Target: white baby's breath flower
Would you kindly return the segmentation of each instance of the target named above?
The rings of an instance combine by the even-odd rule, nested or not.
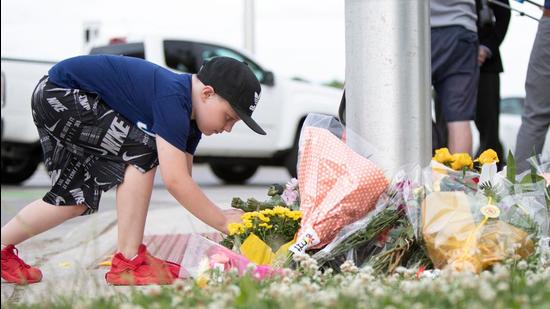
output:
[[[161,286],[157,285],[150,285],[145,289],[144,294],[148,295],[153,297],[160,296],[162,292]]]
[[[354,274],[358,272],[359,270],[352,260],[346,260],[345,262],[341,264],[340,269],[342,273],[347,274]]]
[[[407,272],[407,268],[406,268],[402,266],[398,266],[395,270],[395,272],[399,274],[403,274]]]
[[[171,302],[171,307],[175,307],[179,306],[182,303],[183,299],[179,296],[175,295],[177,296],[173,296]]]
[[[178,278],[173,282],[173,286],[176,290],[181,291],[183,290],[186,285],[185,281],[181,279]]]
[[[492,301],[495,299],[496,295],[496,293],[490,285],[486,282],[482,281],[479,288],[478,292],[481,299],[487,301]]]
[[[124,303],[119,306],[120,309],[142,309],[144,308],[139,305],[138,305],[131,303]]]
[[[526,270],[528,268],[528,264],[525,260],[520,260],[522,261],[518,262],[517,267],[519,270]]]
[[[501,282],[497,284],[497,290],[500,291],[507,291],[509,288],[509,286],[507,282]]]

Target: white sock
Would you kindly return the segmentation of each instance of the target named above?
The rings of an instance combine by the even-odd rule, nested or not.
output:
[[[118,252],[121,253],[124,257],[125,258],[130,261],[131,261],[138,257],[138,254],[137,254],[131,258],[127,258],[122,252]]]

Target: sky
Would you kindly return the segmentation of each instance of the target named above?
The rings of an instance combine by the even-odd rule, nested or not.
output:
[[[153,1],[107,0],[1,0],[1,43],[2,57],[12,57],[51,60],[57,60],[83,53],[83,28],[90,24],[99,25],[101,40],[116,36],[137,37],[150,34],[211,41],[237,48],[244,48],[243,14],[244,0],[157,0]],[[255,58],[266,68],[273,71],[276,76],[299,77],[318,83],[345,79],[345,39],[344,0],[262,0],[255,2]],[[532,20],[513,13],[509,30],[501,49],[505,70],[501,77],[501,96],[523,96],[528,59],[538,23]],[[527,11],[538,17],[540,13],[533,5],[512,2],[513,7]]]

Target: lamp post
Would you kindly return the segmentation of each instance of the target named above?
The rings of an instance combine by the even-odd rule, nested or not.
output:
[[[386,176],[390,176],[407,163],[417,163],[423,166],[427,165],[431,156],[430,88],[431,80],[429,10],[429,1],[421,0],[345,0],[346,60],[346,118],[347,128],[376,147],[378,152],[377,161],[386,172]],[[347,141],[352,149],[359,150],[363,145],[352,138]]]

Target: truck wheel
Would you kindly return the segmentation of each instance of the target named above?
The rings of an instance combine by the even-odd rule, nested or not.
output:
[[[292,148],[287,155],[287,156],[284,163],[287,170],[290,175],[295,178],[297,177],[297,173],[298,153],[298,138],[297,138]]]
[[[297,129],[293,146],[287,155],[284,162],[284,165],[291,176],[292,177],[296,178],[297,176],[298,153],[299,149],[299,140],[303,124],[305,120],[306,119],[302,119]]]
[[[31,177],[34,173],[39,163],[39,160],[36,160],[34,157],[31,156],[18,159],[6,159],[2,158],[1,167],[1,184],[18,184],[26,180]]]
[[[258,168],[257,165],[231,164],[215,163],[211,163],[210,166],[211,169],[216,176],[221,179],[226,183],[231,184],[241,184],[243,183],[254,175]]]

